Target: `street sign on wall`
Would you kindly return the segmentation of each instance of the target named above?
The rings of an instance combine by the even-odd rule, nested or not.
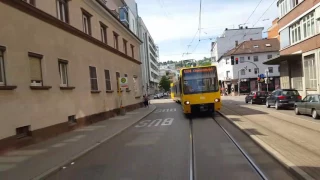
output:
[[[129,87],[128,84],[128,78],[126,77],[121,77],[120,76],[119,81],[120,88],[128,88]]]

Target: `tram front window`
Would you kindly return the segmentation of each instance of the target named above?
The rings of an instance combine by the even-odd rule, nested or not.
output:
[[[205,70],[207,71],[202,71],[202,69],[198,69],[194,70],[194,68],[191,72],[189,71],[185,73],[184,74],[183,80],[184,88],[183,87],[184,94],[195,94],[200,93],[215,92],[219,91],[218,80],[216,74],[215,68],[211,68],[213,69],[211,71]]]

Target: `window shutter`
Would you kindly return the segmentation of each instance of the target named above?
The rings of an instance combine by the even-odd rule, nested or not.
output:
[[[30,72],[31,80],[42,81],[41,65],[41,60],[38,58],[33,57],[29,57],[30,61]]]

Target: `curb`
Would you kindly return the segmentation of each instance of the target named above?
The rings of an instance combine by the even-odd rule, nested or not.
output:
[[[229,121],[230,123],[243,132],[251,139],[252,139],[254,143],[255,143],[270,155],[276,160],[292,174],[299,179],[306,180],[315,180],[315,179],[294,164],[283,156],[277,151],[275,150],[263,141],[250,132],[246,130],[243,130],[241,125],[238,125],[236,124],[226,116],[226,115],[219,111],[218,113],[223,117]]]
[[[99,146],[105,142],[121,133],[131,127],[131,126],[147,116],[156,110],[156,106],[154,105],[152,106],[154,106],[152,110],[148,113],[147,113],[136,121],[121,129],[117,132],[111,135],[106,138],[102,139],[99,143],[92,146],[73,156],[69,159],[52,168],[37,176],[31,179],[32,180],[42,180],[48,177],[52,174],[59,171],[61,168],[62,167],[66,165],[71,163],[77,159],[85,155]]]

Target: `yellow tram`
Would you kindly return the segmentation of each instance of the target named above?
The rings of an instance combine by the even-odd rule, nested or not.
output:
[[[179,78],[171,84],[171,98],[175,101],[181,103],[184,113],[187,114],[206,111],[212,112],[220,110],[222,105],[221,101],[221,97],[217,73],[217,66],[206,66],[204,67],[197,67],[185,68],[181,69],[179,74]]]

